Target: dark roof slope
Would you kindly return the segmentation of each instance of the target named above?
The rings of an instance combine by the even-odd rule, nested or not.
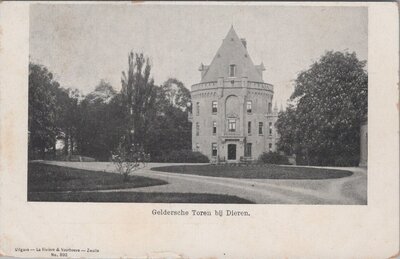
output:
[[[236,77],[240,78],[243,77],[247,77],[249,81],[263,82],[261,71],[258,71],[251,59],[246,48],[232,26],[229,31],[222,44],[218,50],[212,62],[208,67],[203,76],[201,82],[217,81],[218,78],[221,77],[227,78],[229,75],[229,66],[233,63],[236,67]]]

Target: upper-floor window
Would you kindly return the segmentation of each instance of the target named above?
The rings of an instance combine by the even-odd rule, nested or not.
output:
[[[252,113],[252,102],[251,101],[247,101],[246,105],[247,113]]]
[[[269,151],[272,152],[272,143],[269,143]]]
[[[215,121],[213,121],[213,127],[212,131],[213,129],[213,134],[216,134],[217,130],[217,122]]]
[[[217,143],[212,143],[212,156],[215,156],[213,157],[217,156]]]
[[[199,136],[200,132],[200,126],[199,122],[196,122],[196,136]]]
[[[259,128],[258,132],[259,130],[259,135],[262,135],[263,133],[263,122],[259,122]]]
[[[272,126],[272,122],[269,122],[269,135],[272,135],[272,129],[273,131]]]
[[[268,102],[268,113],[272,113],[272,103],[270,102]]]
[[[228,119],[228,128],[229,132],[235,132],[236,130],[236,120],[234,119]]]
[[[199,116],[200,112],[200,104],[198,101],[196,104],[196,115]]]
[[[217,101],[212,101],[212,113],[217,113]]]
[[[249,121],[248,124],[248,134],[251,134],[251,121]]]
[[[199,143],[196,143],[196,151],[200,151],[200,147]]]
[[[229,68],[229,77],[235,77],[236,75],[236,65],[232,64],[231,64]]]

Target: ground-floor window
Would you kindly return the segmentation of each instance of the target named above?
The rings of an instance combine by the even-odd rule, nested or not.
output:
[[[200,147],[199,143],[196,143],[196,151],[200,151]]]
[[[252,157],[252,143],[248,143],[246,144],[245,155],[247,157]]]
[[[217,156],[217,143],[212,143],[212,156]]]
[[[272,152],[272,143],[269,143],[269,151]]]

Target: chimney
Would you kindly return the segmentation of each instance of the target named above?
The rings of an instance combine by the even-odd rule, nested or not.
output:
[[[247,43],[245,38],[241,38],[241,41],[245,48],[247,49]]]

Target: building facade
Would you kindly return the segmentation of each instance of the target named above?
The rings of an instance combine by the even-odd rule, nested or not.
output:
[[[192,112],[188,118],[192,121],[192,147],[194,151],[200,151],[214,161],[237,162],[241,160],[256,160],[262,152],[276,151],[276,145],[279,137],[275,127],[275,123],[278,117],[278,110],[276,104],[273,108],[273,85],[264,82],[263,78],[264,64],[254,65],[248,53],[246,40],[239,38],[232,26],[209,66],[200,64],[201,81],[191,86]]]

